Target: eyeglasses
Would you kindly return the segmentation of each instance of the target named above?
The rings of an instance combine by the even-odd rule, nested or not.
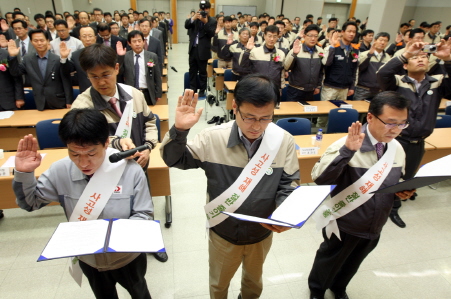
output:
[[[392,124],[386,123],[379,118],[378,116],[374,115],[374,116],[384,124],[386,128],[391,130],[392,129],[397,128],[401,130],[402,130],[408,127],[409,125],[409,123],[399,124]]]
[[[99,76],[86,77],[90,80],[94,80],[97,81],[110,79],[109,78],[113,75],[111,74],[107,74],[109,75],[105,75],[98,77]]]
[[[311,38],[318,38],[318,35],[305,35],[306,37]]]
[[[255,118],[245,118],[243,117],[241,112],[240,111],[238,107],[237,110],[240,114],[240,116],[245,124],[246,123],[252,124],[259,120],[260,124],[267,124],[273,121],[273,119],[267,119],[263,118],[258,120]]]

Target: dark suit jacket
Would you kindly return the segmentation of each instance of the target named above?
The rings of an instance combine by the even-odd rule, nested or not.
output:
[[[80,93],[84,92],[85,90],[91,86],[91,83],[86,74],[81,67],[79,62],[80,54],[83,49],[79,49],[72,53],[71,59],[66,61],[66,63],[61,64],[61,67],[65,76],[70,76],[70,73],[75,72],[78,79]]]
[[[19,99],[24,100],[23,80],[21,76],[12,76],[8,70],[4,71],[0,71],[0,111],[11,110],[16,110],[17,108],[14,102]],[[0,61],[7,60],[8,56],[8,52],[4,49],[0,49]]]
[[[65,76],[60,66],[60,57],[52,53],[49,53],[45,76],[43,79],[39,69],[38,60],[36,54],[28,54],[23,57],[21,62],[18,61],[17,57],[9,57],[10,72],[14,76],[26,75],[31,83],[33,89],[33,93],[36,104],[38,110],[51,109],[66,108],[66,104],[71,104],[73,101],[73,92],[70,80],[70,77]]]
[[[127,47],[127,43],[125,39],[122,38],[117,36],[111,35],[111,38],[110,45],[116,53],[116,44],[120,41],[125,49]],[[96,42],[96,43],[100,44],[104,43],[104,39],[99,36],[98,35]]]
[[[159,40],[149,35],[148,38],[148,48],[143,50],[145,50],[155,53],[158,57],[158,61],[160,66],[160,70],[162,70],[164,61],[161,45]],[[128,46],[127,48],[127,52],[131,50],[130,46]]]
[[[168,32],[167,34],[168,29],[168,25],[163,21],[161,22],[159,22],[159,24],[158,28],[163,34],[163,40],[164,44],[163,45],[164,51],[165,49],[166,44],[168,41]]]
[[[144,59],[145,65],[151,59],[155,62],[155,66],[151,68],[152,74],[149,67],[145,66],[146,70],[145,76],[148,90],[151,98],[152,105],[156,105],[156,98],[161,98],[162,94],[162,85],[161,72],[160,65],[158,60],[158,56],[154,53],[148,51],[144,51]],[[129,51],[123,56],[118,56],[118,60],[120,64],[120,73],[124,78],[124,83],[131,86],[135,86],[135,70],[134,65],[135,61],[134,56],[135,53],[133,51]]]
[[[196,39],[197,33],[199,33],[198,50],[200,60],[207,60],[211,58],[211,38],[214,37],[217,24],[216,18],[208,16],[208,22],[205,24],[203,24],[202,21],[197,19],[192,23],[190,18],[185,21],[185,28],[188,29],[189,37],[189,53],[190,53],[194,45]],[[203,26],[200,24],[201,22]]]
[[[148,35],[150,35],[155,38],[159,40],[160,41],[161,49],[164,56],[165,54],[165,49],[164,45],[165,45],[164,41],[164,37],[163,33],[160,29],[156,28],[154,28],[150,31],[152,32]]]
[[[36,54],[36,50],[32,44],[30,39],[28,46],[27,53],[28,54]],[[21,48],[21,41],[20,39],[16,39],[15,42],[17,47],[20,48]],[[21,52],[19,52],[19,55],[21,55]]]

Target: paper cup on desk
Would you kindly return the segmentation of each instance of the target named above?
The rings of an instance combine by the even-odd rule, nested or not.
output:
[[[3,159],[4,157],[4,150],[2,149],[0,149],[0,159]]]
[[[312,136],[311,139],[311,144],[314,146],[315,145],[316,137],[317,136]]]

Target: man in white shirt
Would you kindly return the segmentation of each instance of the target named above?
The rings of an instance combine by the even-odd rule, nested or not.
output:
[[[45,21],[47,28],[47,32],[49,33],[51,41],[56,39],[58,37],[57,35],[57,31],[54,24],[55,20],[55,17],[52,15],[48,15],[45,17]]]
[[[54,24],[57,31],[58,37],[50,42],[51,48],[53,53],[59,56],[60,56],[60,45],[61,41],[64,41],[67,47],[73,52],[80,49],[84,48],[83,43],[79,40],[70,36],[69,34],[69,30],[67,22],[63,20],[56,20]],[[71,56],[70,54],[69,59]]]

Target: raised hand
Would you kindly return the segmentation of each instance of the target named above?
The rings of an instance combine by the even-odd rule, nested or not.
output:
[[[360,149],[362,145],[365,135],[364,133],[361,133],[362,124],[358,121],[354,123],[348,128],[348,135],[346,140],[345,145],[349,150],[356,151]]]
[[[9,25],[7,23],[5,19],[2,19],[0,22],[0,26],[1,30],[5,32],[6,31],[9,29]]]
[[[300,40],[299,39],[295,39],[294,43],[293,44],[293,52],[294,54],[298,54],[300,52],[301,44]]]
[[[302,38],[304,38],[304,33],[305,29],[303,29],[299,31],[298,36]]]
[[[227,45],[229,45],[233,43],[233,34],[228,34]]]
[[[202,113],[203,108],[198,109],[196,113],[195,108],[197,104],[198,100],[198,94],[192,90],[186,89],[183,96],[179,97],[177,106],[176,110],[175,121],[175,127],[179,130],[185,131],[190,129],[192,127],[198,122],[200,117]]]
[[[336,31],[335,30],[331,36],[330,35],[329,43],[331,46],[335,46],[338,42],[339,38],[338,37],[338,32]]]
[[[369,51],[369,54],[373,54],[375,52],[376,48],[376,44],[374,41],[372,45],[371,43],[371,47]]]
[[[67,47],[66,43],[63,40],[60,44],[60,55],[62,59],[68,58],[69,54],[70,56],[71,49]]]
[[[408,59],[421,53],[422,51],[422,50],[426,44],[427,43],[421,42],[417,42],[411,43],[409,42],[407,46],[406,44],[406,49],[404,53],[402,55],[407,59]]]
[[[437,44],[437,52],[432,55],[434,55],[438,58],[444,60],[444,61],[448,61],[451,60],[451,38],[447,40],[449,41],[445,41],[443,38],[440,43]]]
[[[254,36],[250,37],[247,43],[246,48],[246,49],[251,50],[253,49],[255,45],[254,42],[254,37],[252,37]]]
[[[116,45],[116,51],[118,56],[124,56],[126,53],[126,49],[124,48],[122,43],[118,42]]]
[[[7,48],[8,46],[8,41],[5,37],[4,35],[0,35],[0,47],[3,48]]]
[[[15,41],[11,39],[10,39],[8,43],[8,53],[10,57],[14,57],[18,55],[19,55],[20,50],[16,45]]]
[[[29,134],[19,141],[18,148],[16,153],[15,162],[15,170],[22,172],[32,172],[40,166],[42,159],[40,153],[37,152],[38,146],[36,138],[33,138],[33,134]]]

